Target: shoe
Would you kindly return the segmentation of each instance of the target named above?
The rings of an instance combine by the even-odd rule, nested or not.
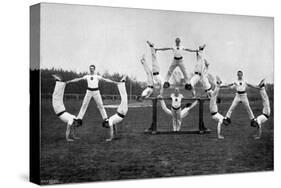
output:
[[[76,123],[77,127],[78,127],[82,126],[83,122],[82,119],[76,119]]]
[[[187,90],[191,90],[192,89],[192,85],[187,83],[185,85],[185,89]]]
[[[62,78],[59,76],[54,74],[52,75],[55,80],[58,81],[62,81]]]
[[[259,126],[256,120],[254,119],[252,119],[250,123],[251,127],[258,127]]]
[[[102,123],[102,127],[107,128],[109,128],[109,124],[108,119],[105,119]]]
[[[221,98],[219,97],[217,97],[217,102],[216,100],[217,104],[219,104],[221,103]]]
[[[170,83],[168,82],[164,82],[163,88],[164,87],[165,88],[169,88],[170,87]]]
[[[149,41],[147,41],[147,43],[150,47],[154,47],[154,44]]]
[[[221,85],[222,83],[222,82],[219,76],[216,76],[216,81],[217,85]]]
[[[223,124],[227,126],[230,124],[231,124],[231,119],[227,117],[226,116],[223,120]]]
[[[120,81],[121,82],[126,82],[127,75],[126,75],[122,77]]]
[[[265,79],[262,79],[258,85],[260,88],[265,87]]]

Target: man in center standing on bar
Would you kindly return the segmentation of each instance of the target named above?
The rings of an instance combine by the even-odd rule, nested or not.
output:
[[[168,72],[165,78],[165,81],[163,87],[165,88],[169,88],[170,86],[169,80],[172,74],[176,67],[179,67],[181,71],[183,74],[185,82],[185,89],[190,90],[193,88],[189,82],[188,76],[183,62],[183,52],[185,51],[194,52],[198,52],[198,50],[194,50],[188,49],[181,45],[181,41],[180,38],[176,38],[175,41],[175,46],[170,48],[159,48],[155,50],[161,51],[172,50],[174,54],[173,61],[169,68]]]

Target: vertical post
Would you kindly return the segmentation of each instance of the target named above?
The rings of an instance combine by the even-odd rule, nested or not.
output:
[[[203,118],[204,103],[204,100],[199,99],[199,133],[202,134],[204,132],[205,128]]]
[[[152,111],[152,121],[151,128],[152,134],[155,134],[157,130],[157,98],[153,99],[152,100],[152,108],[153,106]]]
[[[132,85],[133,79],[132,81],[132,76],[131,74],[130,81],[130,85],[129,89],[130,87],[129,96],[129,101],[133,100],[132,99]]]

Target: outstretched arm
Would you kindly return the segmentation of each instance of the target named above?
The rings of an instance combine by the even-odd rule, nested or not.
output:
[[[183,50],[191,52],[198,52],[200,50],[194,50],[186,48]]]
[[[111,83],[118,84],[118,82],[110,80],[110,79],[105,78],[101,77],[100,80],[102,80],[106,82]]]
[[[155,48],[155,51],[163,51],[172,50],[172,48]]]
[[[191,106],[183,108],[181,112],[181,118],[185,118],[189,113],[190,110],[198,104],[198,101],[197,100],[195,101],[191,104]]]
[[[255,89],[260,89],[260,87],[258,87],[258,86],[247,83],[247,87],[248,86]]]
[[[198,103],[197,99],[196,101],[193,102],[189,108],[189,110],[190,110],[195,107]]]
[[[222,86],[219,87],[223,89],[224,88],[228,88],[234,85],[232,82],[231,84],[220,85]]]
[[[171,110],[168,109],[162,96],[161,95],[159,96],[158,97],[160,101],[161,107],[165,113],[172,116],[172,114]]]
[[[77,78],[64,82],[67,84],[77,82],[85,79],[82,77],[81,78]]]

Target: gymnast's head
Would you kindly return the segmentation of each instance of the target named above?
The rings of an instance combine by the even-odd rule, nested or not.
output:
[[[240,69],[237,73],[237,76],[240,81],[243,77],[243,73]]]
[[[90,65],[89,68],[90,73],[93,74],[95,73],[95,69],[96,69],[95,65]]]
[[[176,45],[179,46],[181,41],[180,38],[177,37],[175,40]]]

